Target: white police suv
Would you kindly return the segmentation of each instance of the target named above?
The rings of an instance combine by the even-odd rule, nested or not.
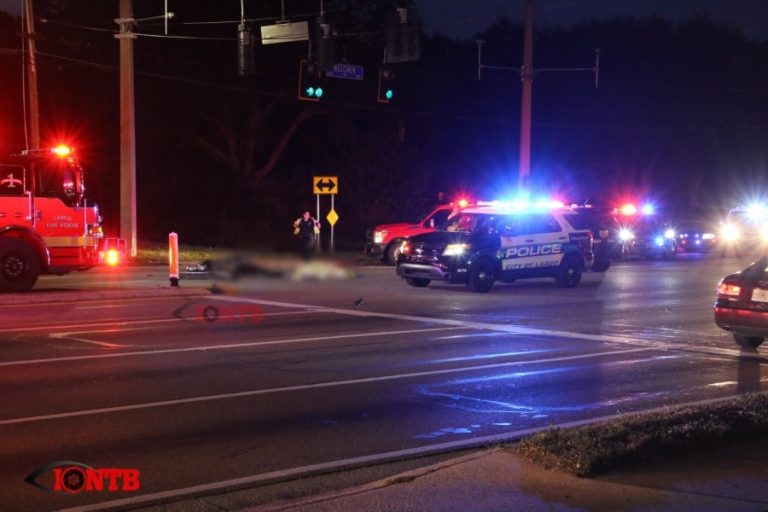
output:
[[[583,272],[591,267],[594,261],[592,232],[588,229],[575,229],[568,221],[569,216],[576,216],[575,212],[558,204],[532,205],[521,203],[495,203],[464,209],[450,224],[442,226],[437,231],[411,237],[403,243],[397,266],[397,273],[411,286],[424,287],[434,280],[456,283],[464,283],[475,292],[488,292],[496,280],[511,282],[521,278],[552,277],[560,287],[574,287],[579,284]]]

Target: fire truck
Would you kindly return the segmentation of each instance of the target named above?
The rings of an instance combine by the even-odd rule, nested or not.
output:
[[[20,154],[12,156],[0,166],[0,292],[17,292],[31,289],[41,274],[63,275],[72,271],[86,270],[100,264],[116,266],[124,259],[125,246],[122,240],[104,238],[98,206],[87,202],[85,196],[84,173],[71,148],[63,145],[48,149],[25,150]]]

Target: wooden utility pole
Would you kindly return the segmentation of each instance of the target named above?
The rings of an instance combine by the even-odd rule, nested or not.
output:
[[[137,253],[136,187],[136,160],[134,86],[134,40],[136,36],[133,32],[134,19],[133,15],[132,0],[120,0],[119,8],[120,16],[116,21],[120,28],[120,32],[114,36],[120,41],[120,237],[126,240],[127,250],[131,257],[135,257]]]
[[[24,27],[26,50],[26,57],[25,68],[26,76],[28,101],[27,99],[28,111],[23,113],[27,118],[29,125],[29,136],[28,143],[30,148],[38,149],[40,145],[39,112],[37,71],[36,60],[35,26],[32,0],[25,0],[23,13],[25,22]]]
[[[533,61],[534,0],[526,0],[526,13],[524,31],[524,46],[523,65],[521,70],[522,90],[521,120],[520,125],[519,171],[518,184],[520,188],[527,188],[527,182],[530,176],[531,154],[532,105],[532,94],[534,74]]]

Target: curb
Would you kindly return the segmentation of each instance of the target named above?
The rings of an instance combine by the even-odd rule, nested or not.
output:
[[[410,482],[424,476],[470,461],[488,456],[503,450],[501,447],[487,449],[420,468],[400,473],[372,482],[339,490],[292,500],[286,500],[248,508],[240,509],[244,512],[277,512],[297,507],[315,504],[364,493],[403,483]]]

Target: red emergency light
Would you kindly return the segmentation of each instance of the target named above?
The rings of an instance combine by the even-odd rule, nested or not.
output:
[[[619,210],[622,215],[631,216],[631,215],[635,215],[637,213],[637,209],[635,205],[633,204],[628,203],[621,206]]]
[[[58,157],[63,158],[71,156],[74,150],[69,146],[63,144],[59,144],[51,149],[51,152]]]

